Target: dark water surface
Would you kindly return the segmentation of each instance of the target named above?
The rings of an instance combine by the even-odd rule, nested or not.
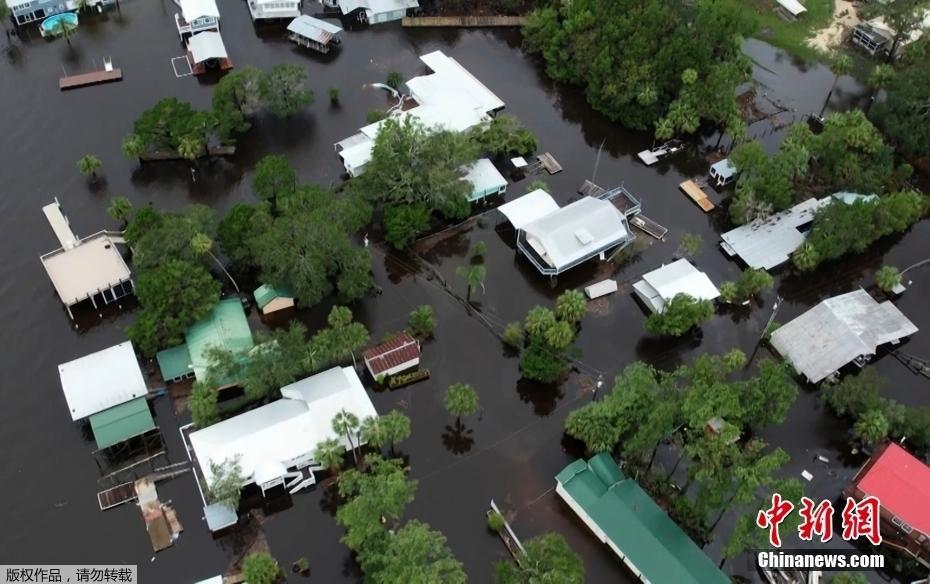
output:
[[[495,337],[433,282],[413,274],[408,260],[388,258],[375,248],[373,270],[385,293],[352,306],[376,339],[405,325],[408,312],[423,302],[435,306],[440,327],[423,352],[432,379],[391,393],[372,394],[379,413],[402,407],[413,420],[413,437],[398,449],[409,459],[420,489],[408,513],[443,531],[474,582],[490,581],[492,560],[504,557],[504,546],[485,527],[484,512],[491,497],[506,511],[521,538],[557,529],[584,558],[590,582],[632,581],[606,547],[600,545],[554,494],[554,475],[574,457],[564,450],[561,429],[567,412],[590,399],[590,380],[601,371],[607,380],[637,358],[668,368],[701,354],[738,347],[751,354],[770,311],[774,292],[746,313],[720,314],[704,328],[703,340],[661,341],[642,331],[643,312],[630,295],[628,284],[642,273],[670,260],[683,233],[700,233],[705,243],[695,261],[716,282],[737,276],[738,268],[718,251],[716,233],[726,224],[720,214],[704,215],[676,189],[681,179],[704,174],[707,165],[695,148],[675,160],[646,169],[634,155],[652,142],[648,135],[624,131],[592,111],[578,92],[554,86],[520,50],[518,33],[403,29],[394,25],[347,34],[341,51],[326,58],[295,49],[274,29],[256,35],[243,2],[221,1],[223,35],[232,61],[266,67],[285,61],[304,64],[318,103],[287,122],[263,117],[242,140],[236,157],[205,164],[195,184],[183,163],[139,165],[122,157],[119,144],[138,114],[163,96],[176,96],[206,109],[213,86],[192,77],[176,79],[169,60],[182,54],[172,18],[177,9],[169,0],[124,1],[122,15],[84,19],[72,47],[35,38],[19,43],[13,59],[0,61],[0,248],[3,338],[0,425],[0,483],[4,497],[0,558],[9,563],[139,563],[146,583],[184,583],[222,572],[241,551],[241,537],[212,538],[201,519],[200,499],[190,474],[158,485],[161,501],[172,501],[185,528],[176,545],[154,557],[138,510],[133,504],[100,513],[95,498],[99,475],[86,434],[67,416],[55,365],[123,341],[130,310],[74,331],[37,258],[58,245],[39,208],[57,195],[79,236],[112,226],[104,212],[112,195],[126,195],[138,206],[150,202],[170,210],[198,201],[222,210],[250,198],[248,183],[255,162],[269,152],[285,154],[305,181],[338,184],[342,169],[331,145],[363,125],[366,111],[386,105],[383,93],[362,87],[396,69],[408,77],[423,72],[417,55],[439,48],[456,58],[507,103],[507,108],[538,135],[541,151],[551,151],[566,171],[547,179],[560,203],[574,199],[577,186],[592,174],[598,146],[604,144],[596,179],[606,187],[622,183],[643,200],[645,213],[671,230],[665,243],[640,234],[641,252],[618,272],[623,291],[593,305],[579,338],[583,367],[559,388],[542,388],[520,381],[516,359],[506,354]],[[478,238],[488,243],[486,294],[477,297],[489,320],[497,325],[521,318],[534,303],[549,303],[560,292],[607,276],[593,265],[576,269],[553,288],[513,252],[513,235],[492,211],[465,233],[428,247],[425,256],[463,294],[454,273]],[[355,581],[359,576],[332,517],[332,497],[320,486],[292,498],[292,508],[272,515],[262,526],[272,552],[284,565],[307,555],[316,582]],[[791,475],[807,468],[816,475],[809,492],[831,498],[854,471],[857,460],[840,461],[844,427],[823,410],[814,392],[804,391],[784,426],[767,431],[764,437],[792,454]],[[787,300],[777,319],[784,322],[827,296],[871,283],[871,273],[885,262],[903,267],[926,256],[930,228],[925,221],[898,239],[883,241],[867,254],[829,266],[814,278],[780,277],[777,292]],[[833,78],[823,66],[807,66],[757,41],[748,42],[762,92],[789,109],[779,119],[789,122],[821,108]],[[60,94],[55,83],[61,73],[91,70],[109,55],[126,76],[123,82]],[[442,408],[441,391],[457,380],[473,384],[480,394],[482,410],[457,429]],[[887,394],[908,404],[930,403],[929,386],[887,357],[876,366],[891,382]],[[898,304],[921,329],[930,329],[925,299],[930,270],[913,272],[914,285]],[[158,398],[154,408],[173,463],[186,459],[177,429],[188,416],[175,417],[167,398]],[[829,108],[842,109],[862,103],[863,90],[846,77],[840,83]],[[102,179],[93,186],[77,173],[75,161],[88,152],[103,159]],[[774,149],[782,132],[767,121],[752,125],[750,132]],[[325,94],[332,85],[340,87],[342,106],[331,107]],[[300,315],[307,322],[319,324],[327,306]],[[927,357],[920,332],[906,350]],[[819,452],[831,459],[831,469],[810,462]],[[510,198],[523,193],[526,181],[510,186]],[[726,568],[746,572],[745,561],[734,561]]]

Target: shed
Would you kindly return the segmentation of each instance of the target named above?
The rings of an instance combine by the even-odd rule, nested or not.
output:
[[[599,282],[586,286],[584,289],[586,296],[590,299],[595,299],[608,294],[616,292],[618,289],[617,281],[613,279],[606,279]]]
[[[710,166],[709,175],[715,182],[716,186],[721,187],[731,183],[738,176],[739,171],[729,158],[725,158]]]
[[[288,32],[288,38],[299,45],[315,49],[326,54],[330,49],[331,45],[337,45],[341,43],[342,28],[325,21],[305,15],[300,15],[290,22],[287,28]]]
[[[144,434],[156,428],[145,397],[140,397],[91,415],[89,419],[98,449],[103,449]]]
[[[223,503],[213,503],[207,505],[203,508],[204,514],[204,518],[211,532],[215,532],[235,525],[238,521],[238,515],[236,510]],[[222,576],[219,581],[222,582]]]
[[[160,351],[156,354],[156,358],[163,380],[167,383],[176,382],[194,375],[193,367],[188,349],[186,343],[178,346]]]
[[[58,366],[62,388],[73,421],[80,420],[113,407],[147,395],[147,388],[131,342],[127,341],[120,344],[85,356]]]
[[[528,224],[540,218],[559,210],[559,206],[548,192],[542,189],[537,189],[514,200],[499,206],[498,210],[508,219],[515,229],[519,230]]]
[[[608,454],[602,452],[587,461],[579,459],[565,467],[556,477],[556,492],[603,543],[609,546],[640,581],[648,583],[707,584],[727,584],[731,581],[716,565],[656,503],[635,481],[627,477]]]
[[[801,3],[796,0],[777,0],[778,4],[792,16],[797,17],[806,12],[808,10]]]
[[[849,363],[855,363],[861,367],[876,354],[878,347],[888,343],[897,344],[900,340],[917,332],[917,327],[890,301],[879,303],[861,288],[854,291],[827,299],[776,330],[771,337],[771,344],[795,369],[812,383],[817,383],[830,376]]]
[[[263,284],[252,293],[257,305],[262,314],[267,314],[294,307],[295,301],[293,292],[286,286],[275,286],[268,284]]]
[[[188,46],[194,65],[224,59],[228,59],[228,55],[220,33],[213,31],[205,31],[192,35],[188,41]]]
[[[506,192],[507,186],[507,181],[488,158],[483,158],[464,168],[465,174],[463,179],[472,184],[473,189],[467,200],[471,202],[479,201],[491,196],[502,195]]]
[[[366,350],[363,354],[365,365],[372,377],[377,379],[383,376],[389,376],[419,366],[421,354],[419,341],[407,333],[400,333],[388,341]]]
[[[659,313],[664,311],[666,303],[678,294],[683,293],[699,300],[714,300],[720,296],[720,292],[706,274],[695,267],[686,259],[680,259],[643,275],[642,279],[633,284],[634,292],[651,311]]]

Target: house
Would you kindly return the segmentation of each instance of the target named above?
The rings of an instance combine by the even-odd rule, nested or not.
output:
[[[188,57],[194,75],[204,74],[209,69],[227,70],[232,68],[232,63],[229,58],[222,38],[219,32],[213,31],[203,31],[192,35],[187,39]]]
[[[374,24],[399,20],[406,16],[408,10],[418,8],[419,4],[418,0],[322,0],[324,6],[338,7],[344,16],[352,16],[363,22]]]
[[[88,418],[98,449],[104,449],[148,433],[156,428],[147,401],[148,390],[132,344],[127,341],[120,344],[85,356],[58,366],[61,384],[71,418],[76,421]]]
[[[60,248],[39,257],[69,315],[73,319],[71,307],[88,299],[96,310],[99,301],[104,305],[111,304],[132,293],[134,289],[130,270],[116,244],[124,242],[121,233],[101,231],[81,239],[72,232],[67,217],[63,214],[56,198],[53,203],[46,205],[42,209],[60,243]]]
[[[896,31],[880,17],[874,18],[865,22],[858,23],[853,29],[850,39],[852,43],[862,47],[873,56],[877,53],[888,55],[894,52],[893,58],[898,58],[904,47],[920,39],[926,29],[930,28],[930,8],[922,12],[923,19],[921,25],[916,27],[910,35],[899,40],[895,46]]]
[[[421,353],[419,341],[407,333],[402,333],[383,343],[364,351],[363,356],[366,367],[374,380],[390,376],[418,366],[420,362]]]
[[[247,0],[247,4],[253,21],[279,19],[294,19],[300,17],[301,0]]]
[[[347,450],[360,444],[354,436],[351,441],[343,434],[333,430],[332,419],[342,410],[352,413],[360,420],[378,415],[365,389],[352,367],[335,367],[281,388],[280,399],[191,433],[187,437],[193,462],[207,486],[214,481],[213,468],[229,461],[238,461],[244,478],[243,486],[255,483],[264,493],[277,486],[284,486],[292,493],[314,481],[310,467],[315,465],[314,450],[317,444],[329,439],[336,439]],[[224,522],[215,520],[214,527]]]
[[[483,158],[468,166],[464,169],[465,173],[463,179],[472,184],[473,188],[472,192],[468,197],[468,201],[473,202],[483,200],[487,198],[505,194],[507,187],[507,181],[496,168],[489,159]]]
[[[454,59],[437,50],[419,57],[432,73],[412,78],[405,83],[410,96],[400,98],[403,105],[392,110],[389,115],[397,120],[412,116],[428,128],[439,128],[452,131],[461,132],[491,119],[491,114],[504,107],[504,103],[500,99]],[[359,176],[370,159],[377,135],[385,120],[362,127],[359,132],[335,144],[334,147],[348,174],[353,177]]]
[[[720,296],[720,292],[706,274],[695,267],[686,259],[680,259],[643,275],[642,279],[633,284],[634,292],[652,312],[660,313],[664,311],[666,303],[678,294],[683,293],[687,294],[698,300],[714,300]]]
[[[788,261],[789,257],[805,240],[807,231],[811,225],[816,211],[830,203],[831,198],[826,197],[822,199],[809,199],[789,209],[764,218],[760,218],[722,234],[720,246],[727,255],[740,258],[749,268],[769,270]]]
[[[608,251],[621,249],[633,241],[634,237],[625,216],[611,200],[620,193],[611,190],[598,198],[587,196],[564,207],[560,208],[548,193],[539,189],[501,206],[499,210],[505,215],[517,231],[517,248],[542,274],[554,276],[570,269],[596,256],[606,260]]]
[[[813,384],[835,374],[845,365],[853,363],[861,367],[877,353],[877,348],[888,343],[895,344],[918,331],[917,327],[890,301],[879,303],[862,289],[827,299],[776,330],[771,336],[770,342],[777,351],[790,362],[796,371],[806,377]]]
[[[240,354],[252,349],[255,345],[243,307],[238,297],[221,300],[212,310],[210,314],[190,327],[185,335],[185,343],[176,347],[159,352],[156,356],[162,375],[166,382],[192,375],[197,379],[204,380],[209,363],[207,356],[208,349],[213,348],[223,349]],[[224,386],[233,385],[238,380],[217,380],[225,383]]]
[[[43,20],[49,16],[59,13],[78,10],[81,5],[77,0],[5,0],[10,11],[10,18],[17,26]],[[97,11],[102,11],[102,7],[114,5],[116,0],[89,0],[86,5],[90,7],[97,7]]]
[[[181,14],[174,14],[178,33],[182,40],[188,36],[207,31],[219,32],[220,22],[220,14],[215,0],[175,0],[181,10]]]
[[[710,166],[709,173],[711,179],[715,181],[716,188],[723,187],[733,182],[737,177],[739,173],[735,165],[731,162],[729,158],[725,158]]]
[[[556,492],[579,517],[598,539],[607,545],[639,580],[646,583],[707,584],[726,584],[731,581],[633,479],[626,477],[608,453],[600,453],[587,461],[579,459],[566,466],[556,477]]]
[[[300,15],[290,22],[287,28],[288,34],[288,39],[300,46],[313,49],[325,54],[329,52],[333,46],[341,45],[341,39],[342,28],[322,20],[305,15]]]
[[[264,316],[278,311],[294,308],[295,300],[293,292],[287,286],[280,286],[276,287],[269,284],[263,284],[254,291],[253,295],[259,309]]]
[[[896,443],[890,442],[877,449],[844,490],[843,495],[858,501],[867,496],[875,496],[880,502],[880,527],[883,543],[912,556],[925,566],[930,567],[930,467]]]

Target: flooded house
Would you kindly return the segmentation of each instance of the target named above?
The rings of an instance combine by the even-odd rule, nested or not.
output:
[[[287,19],[294,19],[300,17],[301,0],[247,0],[249,11],[253,22],[264,20]]]
[[[889,442],[877,449],[844,490],[843,495],[858,501],[868,496],[876,497],[880,503],[880,531],[883,543],[913,557],[925,566],[930,567],[930,467],[896,443]]]
[[[292,309],[295,305],[295,299],[294,294],[287,286],[273,286],[269,284],[263,284],[252,293],[257,306],[263,315],[269,315],[280,311]]]
[[[814,384],[838,374],[839,370],[851,363],[861,368],[876,355],[879,347],[889,344],[896,345],[902,340],[918,331],[917,327],[890,301],[878,302],[863,289],[826,299],[800,316],[778,328],[771,336],[770,342],[777,352],[790,362],[794,369]]]
[[[18,26],[42,20],[49,16],[65,12],[76,11],[83,5],[79,2],[74,0],[5,0],[10,11],[10,19]],[[115,0],[89,0],[85,5],[89,7],[96,7],[99,12],[105,6],[115,5]]]
[[[321,0],[324,6],[339,9],[343,16],[353,18],[369,24],[375,24],[394,21],[404,18],[409,10],[419,8],[419,0]]]
[[[98,301],[103,305],[112,304],[133,293],[134,287],[130,270],[116,244],[124,243],[122,233],[103,230],[83,238],[77,236],[71,229],[69,220],[62,212],[57,198],[53,203],[44,206],[42,210],[62,247],[40,256],[40,260],[67,312],[73,319],[72,307],[84,301],[90,301],[94,308],[99,308]]]
[[[588,460],[579,459],[566,466],[556,477],[556,493],[593,533],[614,552],[637,579],[645,583],[674,582],[680,584],[727,584],[731,580],[715,564],[633,479],[626,477],[614,460],[607,453],[600,453]]]
[[[341,44],[342,40],[342,28],[325,21],[305,15],[300,15],[290,22],[287,28],[289,40],[300,46],[313,49],[324,54],[328,53],[332,48]]]
[[[698,269],[687,259],[682,258],[643,275],[642,279],[633,284],[634,292],[651,312],[660,313],[664,311],[666,303],[680,293],[687,294],[698,300],[715,300],[720,296],[720,292],[706,274]]]
[[[735,181],[739,174],[739,171],[729,158],[725,158],[710,166],[709,174],[716,187],[720,188],[728,185]]]
[[[598,256],[602,260],[608,259],[608,253],[615,253],[632,242],[635,237],[624,214],[612,201],[613,195],[603,196],[598,198],[587,196],[561,208],[546,191],[539,189],[498,207],[517,231],[516,248],[544,275],[555,276]]]
[[[214,467],[237,460],[244,478],[243,487],[254,483],[265,495],[271,488],[282,487],[292,494],[316,482],[313,471],[321,468],[314,458],[314,450],[323,440],[336,439],[347,450],[359,446],[358,439],[349,440],[344,434],[334,431],[332,422],[336,415],[344,410],[353,414],[360,420],[378,414],[353,367],[335,367],[281,388],[280,399],[187,434],[189,454],[203,481],[201,488],[204,492],[214,480]],[[235,510],[218,508],[212,503],[207,514],[208,526],[214,531],[235,523]]]
[[[507,186],[508,182],[489,159],[483,158],[468,166],[464,169],[465,173],[463,179],[469,182],[473,186],[472,191],[468,198],[470,202],[482,201],[490,197],[499,196],[506,193]]]
[[[59,365],[58,369],[62,388],[72,421],[88,420],[98,449],[105,449],[157,430],[147,402],[148,390],[137,358],[131,342],[127,341],[120,344]]]
[[[181,10],[180,14],[175,13],[175,20],[179,36],[183,39],[191,35],[207,31],[220,32],[220,14],[215,0],[176,0],[176,3]]]
[[[401,96],[397,105],[388,114],[397,120],[411,115],[426,127],[461,132],[491,119],[492,114],[504,107],[504,102],[454,59],[438,50],[421,56],[420,59],[433,73],[412,78],[405,83],[410,96]],[[359,132],[335,144],[334,147],[348,174],[353,177],[361,175],[370,158],[375,141],[384,119],[361,128]]]
[[[400,333],[387,341],[368,349],[363,352],[364,363],[372,378],[378,380],[419,366],[421,355],[420,342],[408,333]]]

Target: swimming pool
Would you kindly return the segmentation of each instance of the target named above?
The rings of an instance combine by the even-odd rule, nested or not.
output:
[[[78,27],[78,17],[76,13],[70,12],[65,12],[53,15],[45,19],[40,25],[40,32],[43,37],[49,34],[54,34],[54,33],[59,22],[64,22],[66,26],[72,29]]]

